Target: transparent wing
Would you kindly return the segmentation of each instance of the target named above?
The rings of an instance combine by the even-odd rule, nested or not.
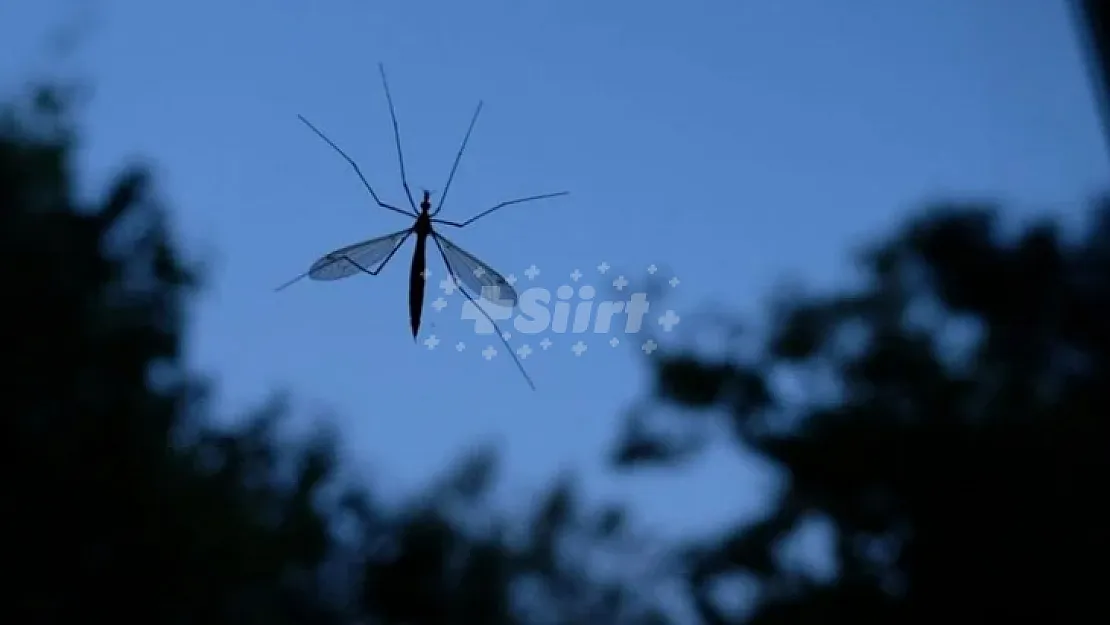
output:
[[[440,244],[448,267],[466,287],[476,295],[503,306],[515,306],[518,301],[518,295],[514,288],[497,272],[488,265],[439,234],[433,232],[433,236]]]
[[[387,235],[348,246],[330,252],[312,264],[307,274],[310,279],[320,281],[330,281],[342,279],[359,273],[372,272],[377,273],[380,264],[412,233],[410,228]]]

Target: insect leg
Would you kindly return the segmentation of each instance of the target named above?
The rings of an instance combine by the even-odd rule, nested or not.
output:
[[[474,299],[465,289],[460,286],[459,291],[474,305],[479,309],[486,318],[494,327],[501,341],[512,358],[518,369],[532,390],[536,390],[535,384],[515,353],[512,348],[502,334],[499,327],[496,323],[489,315]],[[451,266],[448,262],[446,255],[441,245],[436,237],[431,237],[434,242],[447,269],[454,279],[461,284],[461,281]]]
[[[436,209],[432,213],[433,216],[439,213],[442,209],[462,155],[465,150],[475,124],[482,109],[483,104],[480,100],[470,122],[462,143],[457,153],[451,169],[448,178]]]
[[[401,174],[403,187],[414,214],[417,213],[416,205],[413,198],[407,179],[401,144],[397,119],[383,64],[378,65],[391,117]]]
[[[525,197],[503,202],[491,208],[486,210],[471,218],[462,222],[455,222],[438,219],[432,219],[433,223],[454,227],[464,227],[476,221],[481,218],[494,212],[504,207],[525,202],[568,195],[570,191],[561,191],[561,192]]]
[[[383,202],[378,196],[361,171],[357,163],[349,156],[335,143],[322,132],[318,129],[302,115],[298,115],[298,118],[316,134],[333,148],[352,167],[364,186],[378,205],[383,208],[411,217],[415,216],[415,208],[412,213]]]

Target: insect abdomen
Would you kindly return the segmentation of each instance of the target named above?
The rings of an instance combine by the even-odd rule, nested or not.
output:
[[[426,266],[425,252],[426,248],[426,236],[417,235],[410,276],[409,303],[411,327],[414,341],[417,337],[420,325],[425,285],[424,273]]]

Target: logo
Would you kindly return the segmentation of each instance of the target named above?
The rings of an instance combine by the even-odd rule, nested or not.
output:
[[[612,267],[603,261],[596,269],[601,288],[584,282],[585,275],[578,268],[566,275],[569,281],[552,289],[539,285],[540,269],[534,264],[524,271],[525,283],[510,273],[504,280],[516,290],[518,298],[516,306],[511,306],[511,300],[501,299],[498,287],[484,287],[481,296],[473,299],[457,293],[459,284],[451,275],[437,282],[442,294],[430,304],[437,314],[451,307],[459,319],[472,329],[474,338],[464,337],[454,343],[455,351],[464,352],[475,343],[483,347],[479,353],[485,360],[491,360],[515,338],[513,348],[518,358],[525,359],[536,353],[562,349],[582,358],[592,344],[602,344],[614,349],[626,342],[637,346],[648,356],[660,346],[648,336],[658,327],[663,332],[671,332],[682,320],[674,309],[653,305],[648,292],[630,288],[631,283],[624,275],[606,276]],[[444,341],[432,333],[422,342],[430,350],[434,350]],[[678,288],[679,278],[672,276],[664,282],[671,289]],[[653,277],[659,270],[656,265],[649,265],[646,272]],[[456,309],[447,301],[450,296],[460,303]],[[602,288],[610,294],[601,297]],[[502,336],[493,338],[499,330]]]
[[[535,287],[519,292],[517,307],[511,307],[511,301],[500,300],[497,286],[483,289],[483,297],[475,301],[467,300],[462,304],[461,319],[473,322],[475,334],[488,335],[496,331],[491,319],[497,321],[510,321],[511,327],[521,334],[534,335],[548,331],[559,334],[571,333],[579,334],[591,331],[600,334],[621,331],[625,334],[634,334],[640,331],[644,317],[650,309],[646,293],[640,292],[630,293],[626,300],[605,300],[594,302],[596,288],[588,284],[577,288],[578,303],[573,303],[577,289],[567,285],[557,287],[554,297],[547,288]]]

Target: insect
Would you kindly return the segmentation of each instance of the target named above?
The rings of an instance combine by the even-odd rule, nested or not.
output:
[[[277,287],[278,292],[305,278],[318,281],[334,281],[362,273],[377,276],[409,237],[415,235],[415,248],[411,264],[409,284],[409,311],[411,330],[415,341],[419,331],[425,291],[427,241],[431,240],[459,289],[483,314],[497,330],[498,336],[531,388],[535,390],[535,385],[494,321],[468,290],[473,290],[477,296],[494,301],[489,295],[494,295],[499,305],[516,306],[518,295],[512,285],[495,270],[436,231],[435,225],[463,228],[496,211],[511,205],[568,195],[568,191],[549,193],[504,201],[464,221],[458,222],[437,218],[442,210],[458,166],[482,108],[482,101],[476,107],[437,204],[433,210],[430,191],[424,189],[418,209],[408,184],[395,109],[383,66],[378,65],[391,117],[402,183],[411,211],[383,202],[372,187],[356,162],[343,150],[303,116],[297,117],[342,157],[354,170],[361,182],[378,206],[416,220],[408,228],[334,250],[315,261],[306,272]]]

